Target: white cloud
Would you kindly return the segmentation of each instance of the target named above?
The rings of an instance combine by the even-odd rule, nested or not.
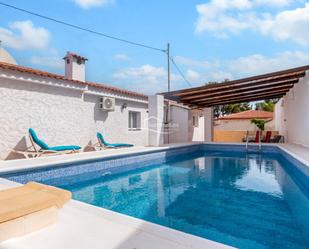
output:
[[[175,59],[176,63],[181,64],[187,66],[191,66],[205,68],[209,67],[209,62],[207,61],[200,60],[196,60],[191,58],[180,56],[176,56]]]
[[[196,25],[196,32],[202,32],[206,30],[214,32],[219,36],[226,35],[224,32],[227,30],[234,33],[237,33],[242,30],[248,28],[248,23],[241,21],[246,17],[237,13],[235,10],[239,11],[251,9],[252,5],[251,1],[247,0],[213,0],[207,3],[198,5],[197,4],[196,8],[199,15]]]
[[[113,74],[113,78],[117,81],[123,86],[125,85],[128,88],[137,91],[149,94],[153,94],[158,92],[167,91],[167,72],[165,68],[161,67],[157,67],[147,64],[139,67],[135,67],[125,68],[120,70]],[[179,76],[171,73],[171,85],[175,88],[180,86],[184,86],[184,84]]]
[[[259,21],[259,26],[262,34],[266,35],[270,35],[277,40],[291,40],[303,45],[308,44],[309,36],[309,2],[302,8],[298,8],[294,10],[284,11],[281,12],[274,17]]]
[[[121,61],[125,61],[130,60],[129,56],[125,54],[116,54],[112,57],[116,60]]]
[[[63,68],[63,63],[58,51],[50,47],[50,42],[51,36],[48,30],[42,27],[35,27],[31,21],[26,20],[24,21],[16,21],[10,24],[9,25],[9,29],[3,28],[0,27],[0,39],[4,47],[10,47],[19,50],[35,50],[39,54],[32,55],[29,60],[32,65],[57,69]]]
[[[212,81],[221,82],[227,79],[230,80],[282,70],[309,64],[309,54],[301,51],[286,51],[271,56],[267,56],[260,54],[255,54],[228,60],[220,60],[209,61],[207,67],[202,67],[198,64],[193,63],[183,64],[182,70],[183,70],[188,81],[194,86],[202,85],[207,82]],[[119,85],[127,87],[129,89],[150,94],[166,91],[167,85],[167,73],[165,68],[161,67],[155,67],[151,65],[145,65],[138,67],[133,67],[122,69],[114,73],[113,77]],[[171,81],[172,89],[178,89],[187,88],[188,86],[178,74],[172,74]],[[185,61],[196,61],[186,57]],[[178,56],[177,58],[185,58],[185,57]]]
[[[74,0],[75,3],[81,7],[85,9],[88,9],[94,7],[101,7],[114,3],[114,0]]]
[[[35,27],[31,21],[28,20],[24,21],[16,21],[9,25],[9,29],[4,28],[0,28],[0,40],[2,41],[3,45],[9,47],[20,50],[43,50],[47,48],[49,44],[50,38],[50,34],[47,29],[40,27]]]
[[[309,64],[309,54],[301,51],[285,51],[271,56],[267,56],[260,54],[255,54],[228,60],[220,60],[208,61],[208,67],[202,68],[197,65],[195,66],[191,64],[184,66],[183,70],[186,70],[186,77],[189,81],[195,85],[202,84],[206,82],[213,81],[219,82],[223,81],[227,79],[231,80],[244,77],[249,76],[267,73],[291,68],[305,65]],[[186,59],[190,62],[190,57]]]
[[[233,80],[234,78],[233,74],[227,71],[223,71],[223,68],[222,70],[216,69],[213,71],[209,72],[209,79],[204,82],[206,82],[210,81],[221,82],[227,80]]]
[[[267,4],[268,6],[279,7],[288,6],[291,1],[289,0],[250,0],[211,0],[210,2],[203,4],[197,5],[196,8],[199,15],[195,28],[197,33],[201,33],[205,31],[210,31],[214,36],[224,38],[228,37],[231,34],[237,34],[245,30],[251,30],[272,37],[277,41],[291,40],[300,44],[306,45],[309,38],[309,29],[307,28],[309,25],[309,3],[306,3],[303,7],[290,10],[281,10],[275,14],[258,12],[258,8]]]
[[[292,1],[293,0],[255,0],[255,3],[258,5],[266,5],[270,6],[281,7],[289,5]]]
[[[242,57],[226,62],[227,71],[230,71],[232,74],[241,76],[241,77],[245,76],[252,75],[267,73],[275,71],[282,70],[304,65],[309,63],[309,54],[299,51],[284,51],[286,52],[279,53],[273,56],[268,57],[260,54],[251,55],[246,57]]]
[[[34,65],[46,67],[56,69],[60,69],[64,68],[64,63],[60,56],[57,54],[50,54],[52,55],[40,56],[33,56],[30,58],[30,62]]]
[[[188,69],[186,75],[187,80],[190,82],[195,82],[195,83],[200,81],[201,77],[200,73],[197,72],[191,69]]]

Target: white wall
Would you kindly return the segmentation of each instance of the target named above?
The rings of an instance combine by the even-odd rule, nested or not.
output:
[[[282,134],[286,135],[286,141],[290,143],[294,143],[309,146],[309,75],[307,71],[307,75],[296,84],[294,86],[281,101],[277,102],[275,110],[276,128]]]
[[[274,116],[275,122],[275,128],[279,133],[279,134],[284,136],[286,141],[288,140],[288,134],[287,129],[288,131],[287,120],[287,116],[286,118],[287,112],[287,108],[284,108],[284,98],[281,98],[277,103],[275,106]]]
[[[177,143],[197,141],[204,141],[204,122],[203,111],[197,110],[191,110],[181,106],[171,105],[171,115],[172,125],[175,125],[175,129],[171,129],[172,133],[169,134],[169,143]],[[193,126],[193,114],[199,118],[199,125],[196,127]]]
[[[204,141],[207,142],[212,142],[214,137],[214,121],[213,112],[213,108],[204,108],[203,113],[204,111]]]
[[[188,123],[189,114],[188,109],[183,108],[178,106],[173,106],[173,104],[170,108],[172,125],[176,127],[174,129],[170,129],[171,133],[169,135],[169,143],[170,143],[188,142],[188,133],[189,121]]]
[[[147,109],[149,104],[126,100],[116,99],[116,108],[115,112],[104,112],[98,109],[99,99],[99,95],[84,94],[79,90],[69,89],[57,87],[53,85],[41,85],[34,83],[3,78],[4,72],[0,70],[0,134],[0,159],[11,158],[11,149],[24,149],[29,144],[28,135],[28,129],[31,127],[35,129],[40,137],[51,146],[75,144],[83,147],[90,143],[96,142],[96,132],[101,130],[108,142],[119,142],[132,143],[136,145],[148,145],[148,130],[132,131],[128,131],[128,111],[132,110],[141,112],[141,119],[148,119]],[[34,76],[16,72],[14,75],[21,75],[26,79]],[[127,108],[121,111],[121,107],[124,102],[127,103]]]
[[[190,110],[189,113],[189,123],[188,121],[189,129],[189,136],[188,141],[204,141],[204,120],[203,111],[199,110]],[[194,114],[197,118],[198,116],[198,126],[193,126],[193,118]]]
[[[257,129],[256,125],[252,124],[250,119],[240,119],[238,120],[216,120],[215,123],[214,128],[215,130],[232,131],[256,131]],[[265,126],[265,130],[275,131],[275,121],[273,118],[271,121],[267,122]]]
[[[148,97],[149,103],[149,119],[147,120],[149,129],[149,145],[152,146],[159,146],[163,144],[164,144],[164,133],[163,135],[164,127],[164,97],[161,95],[153,95]]]

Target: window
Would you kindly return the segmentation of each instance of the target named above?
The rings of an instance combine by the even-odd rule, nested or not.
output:
[[[199,119],[198,115],[193,115],[193,125],[194,127],[198,127],[199,125]]]
[[[141,128],[141,114],[140,112],[130,111],[129,112],[129,130],[140,130]]]

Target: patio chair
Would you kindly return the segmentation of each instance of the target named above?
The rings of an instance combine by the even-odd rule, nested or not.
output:
[[[248,139],[248,142],[251,143],[258,143],[259,141],[260,131],[256,131],[255,137],[252,137]],[[241,141],[246,142],[246,137]],[[245,135],[248,136],[248,135],[249,134]]]
[[[19,153],[23,154],[26,158],[33,157],[39,157],[45,155],[51,155],[66,154],[80,152],[78,151],[82,149],[81,148],[80,146],[73,145],[61,146],[55,146],[51,147],[46,144],[45,142],[38,138],[38,137],[35,131],[31,128],[29,130],[29,136],[31,144],[30,148],[29,146],[25,151],[19,151],[13,150],[17,153]],[[41,147],[38,150],[37,146]]]
[[[270,142],[273,143],[281,143],[279,142],[284,143],[284,137],[281,135],[275,135],[274,138],[270,139]]]
[[[132,147],[135,145],[123,143],[107,143],[104,139],[102,134],[98,132],[97,131],[97,136],[98,142],[95,146],[95,147],[100,149],[111,148],[119,148],[128,147]]]
[[[270,143],[272,132],[271,131],[267,131],[266,134],[265,139],[262,139],[262,142],[265,143]]]

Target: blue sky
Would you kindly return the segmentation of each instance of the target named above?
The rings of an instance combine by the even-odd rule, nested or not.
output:
[[[298,0],[226,0],[197,1],[193,0],[159,0],[151,1],[129,0],[56,0],[52,1],[20,0],[10,1],[6,0],[7,3],[58,19],[105,33],[164,49],[167,42],[171,43],[172,56],[193,86],[198,86],[210,81],[219,81],[264,73],[287,68],[309,64],[309,2]],[[87,80],[109,84],[149,94],[166,90],[166,58],[163,53],[129,45],[70,28],[0,6],[0,39],[3,45],[16,59],[19,64],[52,72],[63,74],[63,65],[62,58],[68,50],[88,57],[87,68]],[[189,87],[172,67],[172,89],[179,89]]]

